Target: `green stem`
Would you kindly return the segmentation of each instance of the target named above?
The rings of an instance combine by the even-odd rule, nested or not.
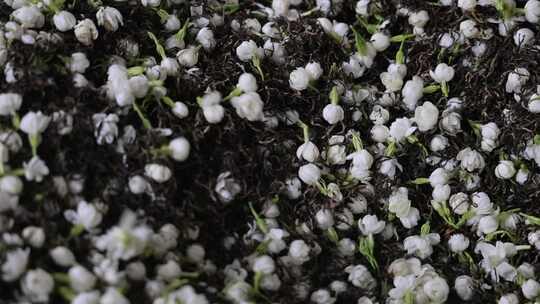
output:
[[[261,61],[259,57],[255,55],[252,58],[252,63],[255,68],[260,76],[262,81],[264,82],[265,80],[264,74],[261,67]]]
[[[149,130],[152,129],[151,123],[150,122],[144,115],[142,111],[139,107],[136,102],[133,102],[133,108],[141,120],[143,124],[144,127]]]

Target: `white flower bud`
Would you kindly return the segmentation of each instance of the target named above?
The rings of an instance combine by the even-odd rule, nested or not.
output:
[[[309,62],[305,67],[305,69],[309,75],[310,82],[311,81],[315,81],[319,79],[322,75],[323,74],[323,70],[318,62]]]
[[[215,124],[221,122],[224,116],[224,110],[223,106],[222,106],[218,104],[215,105],[203,107],[203,114],[208,123],[213,124]]]
[[[540,113],[540,95],[538,94],[533,94],[530,98],[528,104],[528,110],[532,113],[536,113],[534,114]]]
[[[123,18],[121,13],[115,8],[106,6],[108,7],[101,7],[96,14],[96,18],[99,25],[104,27],[108,31],[115,32],[123,23]]]
[[[71,54],[71,59],[69,65],[70,71],[73,73],[84,73],[86,70],[90,65],[90,63],[85,54],[80,52],[79,52]]]
[[[200,29],[196,36],[196,40],[202,45],[205,50],[209,51],[213,49],[216,45],[216,40],[215,40],[213,31],[207,27],[203,27],[205,28]]]
[[[451,189],[449,185],[436,185],[432,193],[433,201],[438,202],[440,202],[445,201],[449,199],[451,193]]]
[[[457,153],[456,159],[461,162],[461,168],[465,169],[470,172],[477,170],[482,170],[485,166],[485,161],[482,155],[476,151],[470,148],[466,148]]]
[[[43,114],[40,110],[39,112],[27,112],[23,117],[20,123],[20,129],[29,135],[38,135],[44,132],[50,122],[51,118]]]
[[[496,217],[491,215],[489,215],[481,218],[478,224],[478,233],[483,234],[488,234],[494,232],[498,229],[499,224]]]
[[[362,219],[358,220],[358,227],[362,233],[364,235],[377,234],[383,231],[385,227],[386,224],[383,220],[379,221],[376,215],[365,215]]]
[[[419,131],[424,132],[428,131],[434,128],[437,124],[439,112],[436,106],[435,106],[430,102],[426,102],[421,106],[417,107],[415,111],[415,115],[414,119],[418,127]]]
[[[242,91],[246,93],[251,92],[256,92],[258,87],[257,86],[257,82],[255,77],[250,73],[244,73],[239,77],[237,87],[241,89]]]
[[[198,48],[196,47],[189,47],[187,48],[179,51],[176,55],[178,61],[180,65],[184,66],[189,68],[195,66],[198,62]]]
[[[310,75],[305,68],[300,67],[291,72],[289,78],[289,83],[290,87],[296,90],[300,91],[304,90],[308,88],[310,79]]]
[[[421,28],[423,28],[425,25],[429,20],[429,16],[427,11],[423,10],[409,14],[408,23],[414,27]]]
[[[374,48],[379,52],[381,52],[387,49],[390,45],[390,37],[387,35],[380,32],[377,32],[372,35],[370,40]]]
[[[300,265],[306,262],[310,259],[309,255],[310,251],[310,247],[302,240],[295,240],[291,242],[288,255],[292,258],[294,263],[298,265]]]
[[[25,228],[24,228],[22,232],[22,235],[25,241],[33,247],[36,248],[40,248],[43,246],[45,239],[45,234],[43,228],[39,227],[29,226]]]
[[[172,111],[175,116],[181,119],[182,119],[188,116],[189,114],[189,110],[184,102],[175,102]]]
[[[70,282],[70,285],[75,291],[80,292],[88,291],[92,290],[96,282],[96,277],[92,273],[82,266],[76,265],[69,269],[68,274]]]
[[[389,128],[384,125],[374,125],[370,131],[371,137],[375,142],[382,143],[386,142],[389,136],[390,131]]]
[[[332,104],[330,103],[325,106],[323,110],[323,118],[330,124],[335,124],[343,120],[344,118],[344,113],[343,109],[340,105],[336,104]]]
[[[529,177],[529,171],[525,169],[519,169],[515,177],[516,182],[521,185],[525,184],[527,181]]]
[[[95,41],[98,37],[99,33],[94,23],[91,19],[86,19],[79,21],[75,26],[75,28],[74,32],[76,37],[78,41],[82,43],[83,45],[88,46],[92,44],[94,39]]]
[[[442,151],[448,147],[449,143],[448,139],[445,136],[441,135],[436,135],[431,139],[429,147],[431,151],[436,152]]]
[[[414,110],[418,101],[422,98],[423,94],[423,89],[424,83],[422,79],[418,76],[413,76],[412,80],[407,81],[404,86],[402,90],[403,102],[410,111]]]
[[[534,43],[534,37],[535,35],[533,31],[527,28],[522,28],[515,32],[513,37],[514,43],[516,46],[521,47]]]
[[[448,297],[449,291],[449,287],[447,283],[443,278],[439,277],[435,277],[434,279],[430,279],[424,284],[423,289],[424,292],[431,303],[445,303]]]
[[[245,93],[240,96],[231,98],[231,103],[236,111],[237,115],[250,121],[262,121],[264,117],[263,110],[264,105],[258,93],[254,92],[248,92],[250,93]]]
[[[22,97],[20,94],[12,93],[2,93],[4,94],[0,94],[0,115],[4,116],[11,115],[19,110],[20,107],[22,103]]]
[[[162,183],[166,182],[172,177],[172,173],[170,169],[166,166],[154,163],[150,164],[147,164],[144,169],[145,171],[145,175],[152,179],[158,183]]]
[[[6,175],[0,178],[0,191],[8,193],[12,195],[18,195],[22,192],[23,188],[23,184],[20,178],[16,176],[12,175]]]
[[[465,251],[468,247],[470,243],[469,239],[465,236],[462,234],[453,234],[448,241],[448,245],[451,251],[455,253],[459,253]]]
[[[441,64],[438,64],[434,71],[430,71],[430,75],[434,81],[438,82],[439,83],[448,82],[453,79],[455,73],[453,68],[444,63],[439,63]]]
[[[55,263],[60,266],[65,267],[71,266],[75,264],[76,262],[75,256],[69,248],[61,246],[59,246],[49,251],[49,254]]]
[[[248,40],[250,41],[245,41],[240,44],[237,48],[236,50],[236,54],[239,59],[244,62],[247,62],[251,60],[255,56],[261,58],[263,55],[263,50],[257,46],[257,44],[252,40]]]
[[[309,141],[308,141],[299,146],[296,152],[297,158],[300,160],[305,160],[309,162],[313,162],[316,161],[319,156],[319,151],[317,147],[313,142]]]
[[[528,22],[533,23],[539,23],[540,19],[540,1],[536,0],[528,0],[524,7],[525,17]]]
[[[403,141],[409,136],[415,132],[416,128],[412,126],[411,121],[407,118],[398,118],[391,124],[390,129],[390,136],[395,140],[398,142],[402,142]]]
[[[508,179],[512,178],[515,174],[516,170],[512,161],[505,160],[501,160],[495,169],[495,174],[497,178],[502,179]]]
[[[267,274],[265,275],[272,274],[275,270],[275,263],[273,259],[269,256],[268,255],[264,255],[258,257],[254,260],[252,268],[254,272],[258,273]]]
[[[188,140],[183,137],[179,137],[170,141],[168,147],[171,153],[171,157],[176,161],[180,162],[184,161],[188,158],[190,151],[190,144]]]
[[[330,228],[334,225],[334,220],[333,215],[331,211],[327,209],[321,209],[316,213],[315,217],[317,224],[321,230],[326,230]]]
[[[29,270],[21,281],[21,288],[27,299],[33,302],[49,302],[49,294],[53,291],[54,287],[54,281],[52,276],[48,273],[42,269],[38,268],[37,269]]]
[[[16,9],[16,10],[11,13],[13,19],[26,28],[40,28],[44,26],[45,18],[38,7],[34,5],[26,5]]]
[[[298,173],[299,178],[305,183],[309,185],[314,185],[318,183],[321,173],[320,174],[320,170],[316,165],[309,163],[311,164],[307,164],[300,167]]]
[[[289,199],[293,200],[298,198],[302,195],[301,188],[301,182],[298,178],[294,177],[295,178],[287,179],[285,183],[286,185],[285,193]]]
[[[457,6],[463,10],[466,11],[470,11],[474,10],[475,6],[477,5],[477,1],[475,0],[458,0]]]
[[[59,31],[64,32],[71,30],[75,25],[77,21],[74,15],[68,11],[58,11],[53,17],[53,22],[55,26]]]
[[[526,298],[530,300],[534,300],[536,298],[540,295],[540,283],[532,279],[529,279],[522,285],[521,289],[524,296]]]
[[[351,284],[356,287],[360,288],[364,290],[370,290],[376,287],[376,281],[366,267],[362,265],[351,266],[352,265],[345,268],[345,272],[349,273],[348,279]]]
[[[477,27],[475,21],[471,20],[465,20],[460,23],[459,28],[460,32],[467,38],[476,38],[480,36],[480,31]]]
[[[523,68],[516,68],[513,72],[509,73],[508,76],[505,88],[507,93],[521,93],[522,86],[523,86],[528,82],[530,75],[529,71],[527,69]]]
[[[454,289],[455,289],[457,294],[462,300],[467,301],[471,300],[474,295],[475,292],[474,283],[473,279],[469,276],[465,275],[462,275],[455,278]]]
[[[177,16],[173,14],[169,14],[167,17],[166,21],[165,19],[164,27],[166,31],[171,32],[177,31],[180,29],[181,25],[181,23]]]

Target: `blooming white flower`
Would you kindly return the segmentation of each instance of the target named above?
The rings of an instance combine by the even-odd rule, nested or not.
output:
[[[323,112],[323,118],[330,124],[335,124],[343,120],[344,118],[344,111],[342,107],[338,104],[334,104],[330,103],[324,107]]]
[[[316,145],[312,142],[311,141],[307,141],[298,147],[296,153],[298,159],[300,160],[304,160],[309,162],[313,162],[317,160],[319,156],[319,150]]]
[[[301,91],[307,89],[309,85],[310,79],[310,75],[308,71],[304,68],[303,67],[299,67],[290,73],[289,78],[289,83],[290,87],[296,90]]]
[[[535,35],[533,31],[527,28],[522,28],[515,32],[513,37],[514,43],[517,46],[521,47],[532,44],[534,41],[534,37]]]
[[[231,175],[232,174],[228,171],[220,174],[217,178],[216,185],[214,189],[217,194],[220,201],[224,203],[228,203],[233,200],[236,195],[241,192],[241,187],[235,180]]]
[[[254,75],[250,73],[244,73],[242,74],[241,74],[238,80],[237,87],[241,89],[244,92],[256,92],[258,87],[257,88],[257,84],[256,79]]]
[[[65,267],[74,265],[76,262],[75,256],[69,248],[61,246],[58,246],[49,251],[49,254],[53,260],[57,265]]]
[[[439,63],[436,67],[434,71],[430,71],[430,75],[434,81],[439,82],[437,83],[442,83],[451,81],[453,78],[455,73],[453,68],[444,63]]]
[[[385,227],[386,224],[383,220],[379,221],[376,215],[365,215],[362,219],[358,220],[358,227],[362,233],[362,234],[367,235],[373,235],[382,232]]]
[[[102,220],[102,215],[100,211],[96,208],[94,204],[87,203],[86,201],[80,201],[77,206],[77,210],[67,210],[64,212],[64,216],[67,220],[75,225],[82,225],[87,231],[91,231],[95,228],[98,227]]]
[[[261,99],[258,93],[254,92],[249,92],[241,95],[241,96],[231,98],[231,103],[235,109],[237,114],[242,118],[244,118],[250,121],[262,121],[264,117],[263,110],[264,104]]]
[[[469,276],[465,275],[461,275],[455,278],[454,288],[455,290],[458,295],[462,300],[467,301],[471,300],[474,295],[475,290],[474,287],[474,283],[473,279]]]
[[[0,94],[0,115],[4,116],[11,115],[17,112],[19,109],[22,103],[22,97],[20,94],[12,93],[2,93],[4,94]]]
[[[525,17],[528,22],[533,23],[538,23],[540,20],[540,1],[536,0],[528,0],[524,7]]]
[[[320,169],[315,165],[310,163],[302,166],[299,168],[298,175],[300,179],[301,180],[305,183],[309,185],[313,185],[317,184],[321,174]]]
[[[362,265],[358,265],[352,266],[352,265],[345,268],[345,272],[349,273],[348,279],[353,286],[366,290],[370,290],[376,287],[376,281],[366,267]]]
[[[106,6],[100,8],[96,14],[96,18],[99,25],[104,27],[108,31],[115,32],[123,23],[123,18],[121,13],[115,8]]]
[[[49,169],[46,165],[44,161],[39,158],[38,156],[34,156],[29,162],[24,162],[23,165],[25,178],[29,181],[33,181],[40,182],[43,180],[43,177],[49,174]]]
[[[163,183],[168,181],[172,176],[172,171],[166,166],[154,163],[150,164],[146,164],[144,169],[145,171],[145,175],[147,176],[158,183]]]
[[[459,253],[462,252],[467,249],[470,243],[469,239],[464,235],[462,234],[453,234],[448,241],[448,245],[451,251],[455,253]]]
[[[55,26],[59,31],[64,32],[71,30],[75,25],[77,21],[74,15],[68,11],[58,11],[53,17],[53,22]]]
[[[113,142],[118,135],[118,129],[117,124],[119,121],[119,117],[115,114],[96,113],[92,117],[94,124],[95,128],[94,135],[97,139],[96,140],[99,146],[105,143],[110,144]]]
[[[2,275],[2,279],[7,282],[11,282],[17,280],[25,271],[28,264],[29,259],[30,249],[17,248],[13,250],[7,251],[5,255],[5,260],[1,267]]]
[[[94,40],[98,38],[99,33],[93,21],[89,18],[82,20],[77,23],[74,28],[74,32],[77,39],[80,42],[84,45],[88,46],[92,44]]]
[[[407,81],[403,87],[402,91],[403,101],[408,110],[413,111],[416,107],[417,102],[423,97],[423,91],[424,83],[421,77],[417,76],[413,76],[412,79]]]
[[[38,269],[29,270],[25,275],[21,281],[21,289],[25,295],[30,301],[35,302],[48,302],[50,293],[54,290],[54,281],[51,275],[47,272],[40,268],[36,268]]]
[[[434,128],[437,124],[439,112],[436,106],[435,106],[430,102],[425,102],[422,106],[417,107],[415,110],[415,115],[414,120],[418,127],[419,131],[424,132],[428,131]]]

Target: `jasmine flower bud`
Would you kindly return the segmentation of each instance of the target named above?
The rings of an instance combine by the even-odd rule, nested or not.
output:
[[[240,44],[237,48],[236,50],[236,54],[239,59],[244,62],[248,62],[252,60],[254,58],[252,57],[257,57],[262,58],[263,56],[263,52],[262,48],[259,48],[256,43],[252,40],[248,40],[250,41],[245,41]]]
[[[413,235],[406,238],[403,243],[404,248],[408,254],[413,254],[421,259],[424,259],[430,256],[433,252],[432,245],[437,245],[440,241],[440,236],[435,233],[431,233],[426,235],[422,236]]]
[[[327,209],[321,209],[316,213],[315,217],[317,224],[321,230],[326,230],[330,228],[334,225],[334,220],[333,215],[331,211]]]
[[[267,275],[272,274],[275,270],[275,263],[273,259],[269,256],[268,255],[264,255],[259,257],[258,257],[254,260],[252,268],[255,273],[261,273]]]
[[[332,297],[329,291],[325,289],[318,289],[311,294],[310,300],[315,303],[318,304],[331,304],[335,303],[336,299]]]
[[[151,164],[147,164],[144,169],[145,171],[145,175],[158,183],[164,183],[168,181],[172,176],[172,174],[171,170],[167,167],[159,164],[153,163]]]
[[[214,190],[217,194],[220,201],[224,203],[228,203],[232,201],[235,197],[241,190],[241,186],[237,183],[233,177],[231,177],[231,173],[227,171],[227,172],[222,173],[218,176],[216,185]]]
[[[511,293],[509,293],[502,296],[501,297],[498,302],[498,304],[518,304],[520,303],[518,298],[515,294]]]
[[[132,94],[137,98],[141,98],[145,97],[148,92],[149,88],[149,84],[148,79],[145,75],[139,75],[137,76],[131,77],[129,80],[129,86]]]
[[[454,288],[461,300],[467,301],[471,300],[474,295],[475,291],[474,287],[474,283],[473,279],[469,276],[465,275],[462,275],[455,278]]]
[[[299,178],[305,183],[309,185],[313,185],[317,184],[320,178],[321,172],[320,174],[320,170],[316,165],[309,163],[311,164],[307,164],[300,167],[298,173]]]
[[[484,235],[495,232],[498,228],[499,224],[495,216],[488,215],[481,218],[478,224],[477,231],[479,235],[485,234]]]
[[[398,118],[391,124],[390,129],[390,135],[394,140],[398,142],[402,142],[409,136],[413,134],[416,129],[416,127],[412,127],[411,121],[407,118]]]
[[[289,199],[294,200],[300,197],[302,193],[301,190],[301,182],[298,178],[294,177],[286,180],[285,183],[286,186],[285,193]]]
[[[376,282],[372,275],[366,267],[362,265],[351,266],[352,265],[345,268],[345,272],[349,273],[348,279],[351,284],[356,287],[360,288],[364,290],[370,290],[376,287]]]
[[[92,304],[99,303],[100,299],[100,292],[96,290],[94,291],[93,291],[78,293],[74,298],[71,303],[74,304]]]
[[[421,106],[417,107],[415,111],[415,115],[414,119],[418,127],[419,131],[424,132],[428,131],[434,128],[437,124],[439,112],[436,106],[435,106],[430,102],[426,102]]]
[[[242,95],[238,97],[234,97],[231,99],[231,103],[234,107],[236,111],[237,115],[250,121],[262,121],[264,117],[263,113],[263,109],[264,105],[259,95],[255,92],[249,92]]]
[[[22,192],[23,188],[23,184],[19,177],[12,175],[6,175],[0,178],[0,191],[8,193],[14,195],[18,195]]]
[[[309,76],[310,81],[315,81],[319,79],[322,75],[323,74],[323,70],[318,62],[309,62],[305,67],[306,72],[310,75]]]
[[[468,238],[462,234],[453,234],[448,241],[448,245],[451,251],[455,253],[460,253],[466,250],[469,246],[470,242]]]
[[[342,254],[344,256],[353,256],[356,251],[356,244],[350,239],[348,238],[344,238],[340,240],[338,244],[338,249],[341,255]]]
[[[539,296],[540,294],[540,283],[532,279],[528,279],[521,287],[521,289],[523,294],[526,299],[533,300]]]
[[[205,28],[200,29],[196,36],[196,40],[201,44],[206,51],[209,51],[213,49],[216,45],[216,40],[215,40],[213,31],[207,27],[203,27]]]
[[[524,7],[525,15],[526,20],[531,23],[538,23],[540,20],[540,1],[536,0],[528,0]]]
[[[199,48],[191,46],[187,48],[179,51],[176,55],[178,61],[180,65],[184,66],[189,68],[195,66],[198,62],[198,56],[199,58],[198,52]]]
[[[423,286],[423,290],[429,300],[433,303],[445,303],[448,297],[449,291],[449,287],[447,283],[443,278],[439,277],[435,277],[435,278],[427,281]]]
[[[475,21],[471,20],[465,20],[460,23],[459,27],[459,31],[463,34],[464,37],[469,38],[478,38],[480,35],[480,31],[477,27],[477,25]]]
[[[29,135],[38,135],[45,131],[51,119],[49,116],[43,115],[41,111],[37,112],[29,112],[25,114],[20,123],[20,129]]]
[[[40,248],[42,247],[45,240],[45,235],[44,230],[40,227],[28,226],[23,229],[22,234],[24,240],[31,246],[35,248]]]
[[[171,282],[172,281],[179,276],[180,276],[182,271],[178,263],[172,260],[170,260],[165,263],[157,266],[156,269],[157,277],[162,280],[167,282]]]
[[[74,15],[68,11],[58,11],[53,17],[53,22],[55,26],[59,31],[64,32],[71,30],[75,25],[77,21]]]
[[[474,10],[475,6],[477,5],[477,1],[475,0],[458,0],[457,6],[463,10],[466,11],[470,11]]]
[[[53,259],[54,263],[60,266],[65,267],[73,265],[77,262],[76,261],[75,257],[70,249],[66,247],[60,246],[58,246],[49,251],[49,256]]]
[[[430,75],[434,81],[435,81],[439,83],[448,82],[453,79],[455,73],[453,68],[444,63],[439,63],[441,64],[438,64],[434,71],[430,71]]]
[[[22,103],[22,97],[20,94],[12,93],[3,93],[1,94],[0,95],[0,115],[5,116],[11,115],[16,113],[19,109]]]
[[[243,73],[239,78],[238,80],[237,87],[241,89],[242,91],[246,93],[251,92],[256,92],[258,87],[257,86],[256,78],[250,73]]]
[[[432,193],[433,201],[438,202],[442,202],[448,200],[449,197],[451,193],[451,189],[449,185],[436,185],[434,188]]]
[[[128,304],[130,303],[128,299],[117,290],[117,288],[112,287],[108,287],[106,292],[103,295],[100,300],[100,304]]]
[[[497,178],[502,179],[508,179],[512,178],[515,174],[516,170],[512,161],[505,160],[501,160],[495,169],[495,174]]]
[[[54,281],[51,275],[42,269],[37,267],[37,269],[29,270],[26,274],[21,281],[21,289],[29,301],[36,302],[48,302],[50,293],[54,290]]]
[[[287,51],[286,50],[282,44],[277,42],[273,42],[269,39],[268,39],[263,46],[264,51],[264,55],[271,56],[271,60],[275,63],[279,65],[283,65],[286,61],[285,55],[286,56],[287,55]]]
[[[529,178],[529,171],[526,169],[520,168],[517,173],[515,179],[518,184],[522,185],[526,183]]]
[[[517,93],[517,94],[521,93],[521,88],[528,82],[530,75],[530,74],[527,69],[523,68],[516,68],[513,72],[509,73],[508,76],[505,88],[507,93]]]
[[[167,57],[162,60],[160,66],[162,71],[169,76],[175,76],[179,74],[180,68],[179,64],[177,60],[173,58]]]
[[[94,23],[91,19],[85,19],[81,21],[80,21],[75,25],[75,29],[74,32],[76,37],[78,41],[82,43],[83,45],[88,46],[92,44],[94,39],[95,41],[98,37],[99,33]]]
[[[297,158],[300,160],[305,160],[309,162],[313,162],[316,161],[319,156],[319,151],[317,147],[313,142],[309,141],[308,141],[299,146],[296,152]]]
[[[538,94],[533,94],[530,98],[528,104],[528,108],[529,112],[534,113],[540,113],[540,95]]]
[[[71,55],[71,59],[69,63],[69,68],[72,73],[84,73],[86,70],[90,65],[90,63],[85,54],[80,52],[76,52],[78,53],[74,53]]]
[[[514,44],[519,47],[523,47],[531,44],[534,43],[534,37],[535,35],[533,31],[527,28],[522,28],[520,29],[514,33],[513,40],[514,40]]]
[[[528,242],[538,250],[540,251],[540,230],[535,230],[537,231],[531,232],[530,231],[527,237]]]
[[[429,20],[430,19],[427,11],[423,10],[409,14],[408,23],[414,27],[417,28],[422,28],[426,25]]]
[[[390,134],[390,132],[389,128],[383,125],[374,125],[371,129],[370,131],[371,137],[374,141],[378,143],[382,143],[386,142]]]
[[[344,118],[344,113],[343,109],[340,105],[331,103],[325,106],[323,110],[323,117],[327,122],[328,123],[332,125],[337,123],[343,120]]]
[[[123,18],[121,13],[115,8],[106,6],[107,7],[101,7],[96,14],[96,18],[99,25],[104,27],[108,31],[115,32],[123,23]]]
[[[449,135],[454,136],[462,130],[461,127],[461,115],[458,113],[454,112],[450,112],[444,113],[443,111],[443,115],[442,118],[439,122],[439,126],[445,133]]]
[[[383,84],[384,85],[387,92],[394,92],[398,91],[402,88],[403,84],[403,80],[401,74],[397,73],[384,72],[380,74],[380,79]]]
[[[431,151],[436,152],[442,151],[448,147],[449,143],[448,139],[445,136],[441,135],[437,134],[439,135],[436,135],[431,139],[430,144],[429,146]]]
[[[289,249],[288,256],[292,258],[294,264],[296,265],[300,265],[306,262],[310,259],[309,255],[310,251],[310,247],[302,240],[295,240],[291,242]]]
[[[383,231],[385,227],[386,223],[383,221],[379,221],[376,215],[366,215],[360,220],[358,220],[358,227],[364,236],[377,234]]]
[[[26,270],[27,265],[29,259],[30,249],[17,248],[6,252],[4,263],[3,263],[1,268],[2,274],[2,279],[7,282],[12,282],[18,279]]]
[[[379,105],[375,105],[373,108],[371,113],[369,117],[372,122],[376,125],[384,125],[388,120],[390,115],[388,110],[387,110],[383,107]]]
[[[290,73],[289,79],[289,83],[290,87],[298,91],[300,91],[304,90],[308,88],[310,79],[310,75],[306,69],[302,67],[298,67],[294,71]]]
[[[98,145],[107,144],[111,144],[115,139],[118,135],[118,128],[117,124],[120,118],[115,114],[96,113],[92,117],[94,124],[95,128],[94,135],[97,139]]]
[[[39,158],[38,156],[34,156],[29,162],[24,162],[23,165],[25,178],[29,181],[33,181],[40,182],[43,180],[43,177],[49,174],[49,169],[46,165],[44,161]]]
[[[411,111],[415,109],[417,102],[421,99],[423,95],[423,91],[424,83],[422,79],[418,76],[413,76],[412,80],[407,81],[404,85],[402,90],[403,102],[407,108]]]
[[[188,157],[190,152],[190,144],[188,140],[183,137],[179,137],[170,141],[168,147],[169,150],[173,159],[179,162],[185,161]]]
[[[381,52],[387,49],[390,45],[390,37],[387,35],[381,32],[375,32],[371,37],[370,41],[375,49],[379,52]]]
[[[44,26],[45,18],[38,7],[34,5],[25,5],[13,11],[11,14],[14,20],[26,28],[40,28]]]
[[[77,265],[70,268],[68,272],[69,280],[71,288],[78,292],[83,292],[92,290],[96,282],[96,277],[92,273],[82,266]]]

